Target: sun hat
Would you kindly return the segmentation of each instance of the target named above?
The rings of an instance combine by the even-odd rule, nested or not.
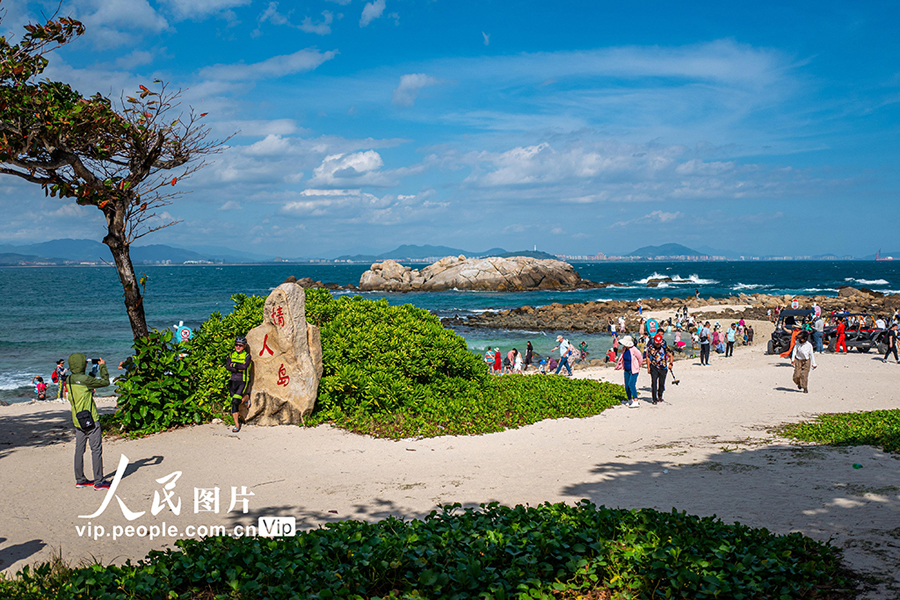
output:
[[[629,348],[634,346],[634,342],[633,338],[629,335],[625,335],[620,341],[620,344],[625,347]]]

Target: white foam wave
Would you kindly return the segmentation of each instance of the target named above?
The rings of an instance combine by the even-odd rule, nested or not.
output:
[[[749,284],[739,283],[731,288],[734,290],[753,290],[761,288],[768,287],[764,284]]]
[[[883,289],[881,290],[875,290],[877,291],[884,294],[900,294],[900,290],[889,290]]]
[[[812,292],[838,292],[838,289],[834,288],[806,288],[801,291]]]
[[[845,278],[844,281],[853,282],[864,285],[886,285],[890,283],[887,280],[883,279],[878,279],[872,280],[853,278]]]
[[[677,274],[672,276],[659,274],[658,272],[654,272],[654,273],[642,279],[636,280],[633,283],[644,285],[655,279],[671,279],[671,282],[661,282],[658,287],[662,287],[663,283],[701,285],[710,285],[720,283],[716,280],[700,278],[698,274],[691,274],[688,278],[684,278]]]
[[[32,386],[31,378],[34,376],[29,374],[20,372],[13,372],[0,374],[0,390],[15,390],[19,388],[28,387]]]

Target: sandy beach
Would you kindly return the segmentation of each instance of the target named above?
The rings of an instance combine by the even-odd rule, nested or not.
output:
[[[871,447],[831,448],[790,442],[770,432],[773,427],[823,413],[900,408],[900,364],[883,364],[877,354],[819,355],[807,395],[792,386],[789,361],[763,354],[772,325],[755,322],[757,344],[738,348],[730,359],[713,354],[710,367],[700,367],[697,360],[679,361],[674,368],[681,385],[668,384],[663,405],[649,404],[649,377],[643,372],[637,383],[643,401],[640,409],[617,407],[589,419],[544,421],[521,429],[474,437],[448,437],[394,442],[356,435],[328,427],[246,427],[236,436],[223,423],[195,426],[136,440],[105,440],[105,471],[110,479],[123,455],[130,463],[103,514],[87,519],[78,516],[96,514],[107,493],[75,488],[72,471],[73,435],[68,405],[52,402],[0,407],[0,465],[5,478],[0,500],[6,509],[0,536],[0,569],[10,573],[59,551],[73,563],[96,558],[105,562],[141,558],[151,549],[169,548],[191,526],[256,525],[259,516],[294,516],[302,529],[341,519],[378,519],[391,515],[409,518],[424,516],[439,504],[575,502],[583,497],[607,506],[676,509],[785,533],[797,531],[844,548],[848,566],[877,578],[865,598],[900,598],[900,458]],[[130,525],[172,531],[177,537],[112,536],[113,529]],[[218,514],[195,502],[195,490],[220,489]],[[576,376],[621,382],[621,374],[609,368],[576,370]],[[181,501],[179,515],[164,501],[167,476],[179,471],[170,501]],[[87,525],[104,527],[103,536],[87,536]],[[128,522],[121,506],[144,515]],[[240,499],[248,497],[248,513],[242,513]],[[102,402],[102,410],[113,410],[112,402]],[[234,488],[237,504],[229,513]]]

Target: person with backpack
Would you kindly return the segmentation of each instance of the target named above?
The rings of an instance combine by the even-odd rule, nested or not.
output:
[[[90,487],[99,490],[109,489],[110,484],[104,480],[102,453],[102,434],[97,407],[94,398],[94,389],[110,386],[109,373],[105,362],[102,358],[97,361],[99,368],[99,377],[93,377],[85,373],[87,360],[84,354],[74,352],[68,359],[71,373],[68,378],[68,393],[76,435],[76,444],[74,460],[74,470],[77,488]],[[83,460],[86,445],[90,445],[94,480],[87,480],[84,475]]]
[[[51,375],[51,381],[58,385],[57,400],[65,400],[68,398],[67,393],[67,380],[69,372],[65,367],[65,363],[64,359],[59,359],[56,364],[56,367]]]
[[[42,377],[40,376],[33,377],[32,382],[35,386],[34,391],[36,395],[36,400],[46,400],[46,396],[47,386]]]

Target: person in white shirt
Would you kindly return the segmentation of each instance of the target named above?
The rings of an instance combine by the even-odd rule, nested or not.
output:
[[[791,362],[794,367],[793,381],[803,393],[808,393],[808,378],[810,371],[810,366],[813,370],[817,367],[815,359],[813,346],[809,341],[809,334],[805,331],[801,331],[798,335],[791,356]]]
[[[555,351],[558,349],[560,353],[560,360],[555,372],[555,374],[559,374],[561,369],[565,367],[570,377],[572,376],[572,370],[568,361],[574,350],[566,338],[565,340],[562,335],[558,335],[557,338],[558,345],[551,350]]]

